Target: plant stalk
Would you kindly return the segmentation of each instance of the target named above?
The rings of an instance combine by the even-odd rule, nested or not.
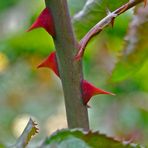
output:
[[[46,6],[50,9],[52,13],[55,26],[56,34],[56,38],[55,36],[54,41],[56,49],[58,63],[59,67],[60,77],[61,77],[64,94],[66,111],[68,126],[70,128],[82,128],[85,130],[89,130],[89,125],[87,107],[83,105],[81,87],[81,79],[83,78],[81,61],[78,62],[74,61],[74,57],[76,53],[78,50],[78,45],[72,29],[71,20],[69,14],[67,2],[66,0],[45,0]]]

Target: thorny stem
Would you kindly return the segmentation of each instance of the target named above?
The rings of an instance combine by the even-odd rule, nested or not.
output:
[[[140,3],[144,1],[146,4],[145,0],[130,0],[129,2],[121,6],[121,7],[110,13],[104,18],[100,21],[93,27],[89,30],[87,34],[82,38],[79,44],[79,48],[78,53],[77,53],[75,58],[76,60],[80,60],[83,56],[84,54],[85,48],[90,40],[96,35],[100,33],[104,28],[114,21],[115,18],[129,9]]]
[[[74,57],[76,53],[78,48],[76,39],[73,32],[71,23],[68,9],[67,2],[66,0],[45,0],[46,6],[47,7],[51,10],[53,16],[54,24],[55,24],[56,36],[54,37],[54,41],[57,53],[57,57],[59,68],[60,75],[62,82],[64,93],[66,111],[67,117],[68,127],[71,128],[82,128],[85,130],[89,130],[89,126],[87,108],[85,105],[83,105],[81,90],[81,79],[83,78],[82,71],[81,61],[79,62],[74,61]]]

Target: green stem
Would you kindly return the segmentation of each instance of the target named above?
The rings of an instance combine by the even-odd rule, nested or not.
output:
[[[83,105],[81,90],[81,86],[80,82],[83,77],[82,72],[82,68],[81,61],[79,62],[75,62],[74,60],[74,56],[76,53],[78,49],[76,40],[73,32],[70,18],[68,9],[67,2],[66,0],[45,0],[46,6],[49,7],[52,13],[55,25],[56,35],[54,39],[55,46],[57,51],[57,56],[60,74],[60,75],[62,82],[65,100],[65,104],[67,117],[68,127],[71,128],[82,128],[86,130],[90,129],[89,128],[88,116],[87,107]]]

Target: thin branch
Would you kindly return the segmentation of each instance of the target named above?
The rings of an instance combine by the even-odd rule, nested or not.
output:
[[[104,18],[88,31],[88,32],[81,40],[79,44],[79,48],[78,53],[77,53],[75,58],[76,60],[80,60],[83,56],[84,54],[85,48],[90,40],[95,36],[100,33],[103,29],[109,25],[111,23],[112,25],[115,18],[129,9],[144,1],[145,5],[147,1],[145,0],[130,0],[129,2],[123,5],[119,8],[112,12],[111,12]]]

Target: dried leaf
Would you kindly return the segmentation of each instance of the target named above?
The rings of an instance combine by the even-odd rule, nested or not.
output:
[[[38,133],[38,128],[36,127],[37,125],[31,118],[30,119],[22,134],[18,139],[16,143],[13,147],[16,148],[25,148],[27,144],[28,144],[32,137],[33,136]]]

